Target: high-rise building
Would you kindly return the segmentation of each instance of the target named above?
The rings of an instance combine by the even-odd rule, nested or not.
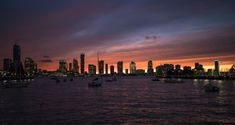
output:
[[[113,75],[115,74],[114,70],[114,66],[112,64],[110,67],[110,74]]]
[[[89,64],[88,67],[88,71],[89,75],[95,75],[96,73],[96,66],[92,64]]]
[[[218,60],[216,60],[214,61],[215,65],[215,71],[214,69],[215,75],[220,75],[220,61]]]
[[[60,60],[59,63],[59,71],[63,73],[66,73],[67,71],[67,64],[66,60]]]
[[[108,64],[105,64],[105,73],[108,74]]]
[[[175,75],[180,75],[182,73],[181,69],[181,65],[177,64],[176,66],[175,64]]]
[[[128,69],[125,69],[125,73],[127,76],[128,72]]]
[[[73,64],[71,63],[69,63],[69,72],[72,72],[73,70]]]
[[[149,60],[148,63],[148,68],[147,73],[149,74],[153,74],[153,65],[152,60]]]
[[[79,69],[78,62],[76,59],[73,59],[73,72],[75,73],[79,73]]]
[[[189,66],[185,66],[184,65],[183,70],[184,75],[191,75],[192,73],[192,68]]]
[[[80,57],[80,64],[81,74],[84,74],[85,72],[85,54],[81,54]]]
[[[23,74],[23,66],[21,60],[21,50],[19,45],[15,44],[13,47],[13,59],[14,71],[15,75],[17,75],[18,76]]]
[[[132,61],[130,64],[130,74],[136,74],[136,63]]]
[[[104,60],[100,60],[99,63],[98,70],[99,68],[99,73],[100,75],[104,74]]]
[[[181,69],[181,65],[177,64],[176,66],[175,64],[175,69],[176,71],[180,71]]]
[[[123,74],[123,61],[119,61],[118,60],[117,65],[118,74]]]
[[[195,69],[196,71],[200,71],[204,70],[203,65],[199,64],[201,63],[196,62],[195,65]]]
[[[28,76],[31,76],[35,74],[37,69],[36,64],[33,60],[32,58],[25,58],[25,62],[24,63],[25,67],[25,71]]]
[[[11,72],[13,67],[11,66],[13,66],[13,62],[12,59],[6,58],[4,58],[3,63],[3,70],[9,72]]]

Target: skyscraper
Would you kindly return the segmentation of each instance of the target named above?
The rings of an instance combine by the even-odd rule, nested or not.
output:
[[[23,73],[23,67],[21,61],[21,50],[19,45],[15,44],[13,47],[13,58],[14,72],[16,76],[22,75]]]
[[[132,61],[130,64],[130,74],[135,74],[136,72],[136,63]]]
[[[100,76],[101,75],[104,74],[104,60],[100,60],[99,63],[99,67],[98,65],[99,71]]]
[[[118,75],[119,74],[123,74],[123,62],[122,61],[118,61],[117,64]]]
[[[80,57],[80,62],[81,74],[84,74],[85,72],[85,54],[81,54]]]
[[[215,65],[215,75],[220,75],[220,61],[218,60],[216,60],[214,61]]]
[[[108,64],[105,64],[105,73],[108,74]]]
[[[114,70],[114,66],[112,64],[110,67],[110,74],[113,75],[115,74]]]
[[[89,64],[88,67],[88,71],[89,75],[95,75],[96,73],[96,66],[92,64]]]
[[[69,72],[72,72],[73,70],[73,64],[71,63],[69,63]]]
[[[13,67],[11,66],[13,66],[12,63],[13,65],[12,59],[6,58],[4,58],[3,63],[3,70],[9,72],[11,72]]]
[[[128,72],[128,69],[125,69],[125,73],[127,76]]]
[[[73,72],[75,73],[79,73],[78,61],[75,59],[73,59]]]
[[[181,69],[181,67],[178,63],[176,66],[175,64],[175,69],[176,71],[180,71]]]
[[[152,60],[149,60],[148,63],[148,68],[147,73],[151,75],[152,73],[153,75],[153,65]]]
[[[31,76],[35,74],[36,72],[36,64],[33,60],[32,58],[25,58],[25,62],[24,63],[25,67],[25,71],[28,76]]]
[[[66,60],[60,60],[59,63],[59,71],[63,73],[66,73],[67,71],[67,64]]]

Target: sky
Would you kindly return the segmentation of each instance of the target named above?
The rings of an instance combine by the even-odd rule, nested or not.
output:
[[[39,68],[50,70],[56,70],[58,67],[58,61],[62,59],[71,62],[73,58],[78,59],[81,53],[85,53],[86,69],[88,64],[97,64],[97,51],[101,57],[106,63],[116,65],[117,61],[124,61],[124,67],[128,69],[130,61],[137,61],[137,68],[147,68],[147,60],[153,60],[155,66],[166,63],[169,63],[193,66],[195,62],[199,62],[209,68],[213,68],[215,58],[219,59],[223,69],[229,68],[235,61],[235,0],[65,0],[0,0],[0,61],[4,58],[12,58],[12,45],[19,44],[22,50],[22,58],[31,57],[38,63]],[[2,67],[2,60],[0,66]]]

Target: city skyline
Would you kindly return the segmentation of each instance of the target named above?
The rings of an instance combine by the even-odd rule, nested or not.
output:
[[[141,67],[141,68],[137,66],[135,61],[125,62],[121,61],[117,61],[116,64],[109,64],[104,60],[100,60],[99,55],[97,55],[98,60],[97,61],[99,62],[97,62],[93,64],[89,63],[86,65],[84,65],[88,62],[86,62],[85,53],[81,53],[80,56],[80,61],[74,58],[73,57],[72,62],[64,59],[60,59],[57,63],[57,67],[53,70],[41,69],[40,70],[54,71],[69,72],[73,72],[82,74],[90,72],[89,71],[89,67],[92,67],[92,71],[94,65],[96,68],[96,63],[98,64],[97,70],[95,67],[95,69],[97,74],[104,74],[111,73],[111,69],[108,68],[108,65],[114,66],[114,70],[117,74],[121,74],[125,72],[127,68],[128,69],[131,70],[130,65],[131,63],[135,63],[136,69],[137,70],[139,69],[151,74],[151,70],[150,73],[148,70],[152,68],[153,71],[156,72],[155,68],[159,67],[160,66],[171,64],[173,65],[173,69],[179,70],[179,69],[183,70],[184,68],[189,66],[189,67],[197,69],[198,66],[200,66],[204,69],[205,73],[208,70],[215,70],[215,72],[226,72],[230,69],[231,69],[234,64],[233,64],[225,70],[225,69],[220,68],[221,66],[221,61],[217,59],[213,60],[214,61],[212,66],[208,67],[198,62],[198,61],[193,63],[192,65],[183,65],[170,63],[168,62],[164,64],[153,65],[154,61],[150,60],[143,61],[143,63],[146,63],[147,67]],[[8,57],[3,59],[3,70],[8,71],[12,62],[14,68],[15,67],[14,58],[17,58],[19,64],[17,64],[18,66],[23,65],[27,65],[27,60],[31,60],[32,63],[28,63],[31,65],[36,65],[36,68],[38,64],[34,62],[34,61],[31,57],[27,57],[21,60],[21,49],[20,45],[14,44],[13,49],[13,57]],[[81,67],[81,71],[79,71],[79,67]],[[78,66],[78,61],[80,64],[80,66]],[[24,64],[22,61],[25,60]],[[125,63],[125,68],[124,66]],[[15,70],[18,68],[14,69]]]
[[[65,60],[69,63],[73,62],[73,59],[77,59],[80,65],[80,54],[85,53],[85,71],[88,71],[88,64],[95,64],[97,67],[97,52],[100,52],[100,59],[105,61],[105,64],[113,65],[116,69],[118,61],[123,61],[123,70],[129,67],[129,62],[134,61],[138,69],[143,69],[147,70],[147,60],[153,60],[153,69],[160,64],[179,64],[182,66],[189,66],[193,67],[195,62],[203,64],[206,69],[214,68],[214,60],[221,60],[220,69],[229,69],[235,62],[235,30],[234,1],[230,0],[223,1],[217,0],[209,0],[189,1],[185,0],[171,1],[144,0],[108,1],[68,1],[65,3],[62,1],[20,1],[12,0],[15,2],[3,1],[0,2],[2,19],[0,25],[0,45],[0,60],[11,57],[13,53],[11,52],[12,46],[16,43],[21,46],[22,60],[29,57],[36,61],[38,69],[46,69],[50,71],[58,69],[59,60]],[[1,61],[0,66],[3,70],[3,61]]]

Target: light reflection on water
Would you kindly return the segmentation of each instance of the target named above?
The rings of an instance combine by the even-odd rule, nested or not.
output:
[[[88,88],[87,83],[91,78],[76,78],[75,81],[71,82],[70,81],[57,83],[49,79],[44,78],[36,79],[28,88],[20,89],[0,89],[0,100],[0,124],[27,124],[31,125],[52,124],[58,125],[67,124],[157,124],[170,125],[179,124],[183,125],[194,124],[229,124],[235,123],[235,85],[234,81],[210,80],[185,80],[185,83],[179,84],[174,84],[164,83],[163,81],[157,82],[151,81],[151,78],[139,77],[121,77],[117,82],[105,83],[99,88]],[[203,87],[210,82],[221,88],[220,93],[204,93]]]

